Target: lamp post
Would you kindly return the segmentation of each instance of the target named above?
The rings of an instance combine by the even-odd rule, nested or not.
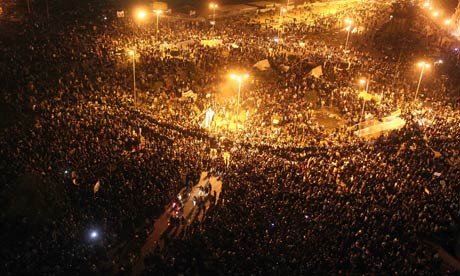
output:
[[[281,31],[283,28],[283,13],[284,13],[288,10],[285,8],[280,7],[280,9],[279,22],[280,26],[278,30],[278,37],[279,39],[281,35]]]
[[[211,3],[209,6],[212,10],[213,11],[212,18],[215,23],[215,16],[216,8],[218,8],[218,5],[214,3]]]
[[[136,50],[134,47],[133,50],[129,50],[128,53],[132,56],[132,60],[133,78],[133,88],[134,102],[136,106],[137,104],[136,85],[135,67],[135,62]]]
[[[417,64],[419,65],[417,66],[421,67],[421,70],[418,82],[417,88],[415,94],[414,101],[415,103],[419,90],[425,68],[430,68],[430,64],[427,63],[423,61]]]
[[[248,78],[250,76],[247,74],[239,75],[235,74],[231,74],[230,77],[232,79],[237,81],[238,83],[238,87],[237,106],[237,110],[236,119],[237,117],[236,124],[236,128],[238,132],[239,113],[240,102],[241,86],[243,80]]]
[[[154,10],[154,12],[156,15],[156,34],[160,33],[159,32],[159,17],[162,12],[162,10]]]
[[[349,25],[346,27],[347,33],[346,42],[344,48],[346,50],[348,45],[350,33],[353,21],[349,19],[346,19],[345,22]]]
[[[364,85],[365,83],[365,90],[366,94],[368,93],[369,80],[364,79],[360,79],[360,82],[359,80],[360,85]],[[364,114],[365,109],[366,97],[367,95],[365,95],[365,97],[363,99],[363,105],[361,114],[359,122],[360,122],[364,119],[363,118],[365,119]]]

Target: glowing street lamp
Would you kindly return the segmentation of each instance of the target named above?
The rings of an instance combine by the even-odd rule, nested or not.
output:
[[[439,11],[434,11],[433,14],[434,17],[438,17],[440,15]]]
[[[236,114],[237,122],[236,128],[238,132],[238,122],[240,102],[241,86],[243,80],[248,78],[250,76],[247,74],[239,75],[235,74],[231,74],[230,77],[232,80],[236,80],[238,83],[238,89],[237,106],[237,110]]]
[[[159,33],[159,17],[162,12],[162,10],[154,10],[154,12],[156,15],[156,33]]]
[[[444,19],[444,24],[446,25],[450,25],[451,24],[451,20],[450,19],[446,19],[445,21]]]
[[[141,20],[145,19],[146,15],[147,15],[145,11],[144,10],[140,10],[136,13],[136,17]]]
[[[415,95],[414,99],[414,103],[417,97],[421,82],[425,68],[429,69],[431,67],[430,64],[427,63],[423,61],[417,64],[419,65],[417,66],[421,67],[421,70],[419,79]]]
[[[131,57],[132,55],[132,59],[133,77],[133,90],[134,100],[135,106],[137,103],[136,86],[136,80],[135,67],[135,63],[136,49],[134,48],[133,50],[129,50],[128,53]]]
[[[360,79],[359,81],[360,85],[365,85],[365,92],[367,93],[368,91],[369,81],[363,78],[364,79]]]
[[[346,23],[348,24],[346,28],[345,29],[347,30],[347,34],[346,41],[344,48],[346,51],[348,44],[349,39],[351,28],[352,30],[352,25],[353,21],[349,19],[346,19],[345,22]]]
[[[98,235],[97,231],[92,231],[90,234],[91,239],[95,239],[99,236]]]
[[[218,9],[218,4],[212,3],[210,3],[209,8],[210,6],[210,10],[211,8],[213,12],[213,18],[212,16],[214,23],[215,21],[215,14],[217,7]]]

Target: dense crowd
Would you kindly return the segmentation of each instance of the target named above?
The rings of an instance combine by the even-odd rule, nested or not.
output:
[[[0,135],[2,207],[0,222],[3,226],[1,256],[3,274],[128,274],[153,226],[153,221],[185,186],[195,184],[201,171],[219,172],[223,184],[219,201],[211,204],[202,223],[185,239],[168,241],[165,246],[145,258],[145,273],[197,275],[366,274],[448,274],[439,255],[426,245],[426,239],[442,244],[447,234],[458,231],[459,209],[459,98],[439,96],[440,82],[432,81],[423,85],[418,106],[412,102],[418,71],[412,69],[417,52],[389,56],[381,53],[372,41],[375,32],[385,29],[393,7],[376,1],[371,6],[360,4],[332,16],[313,17],[303,22],[287,22],[280,39],[276,28],[264,26],[245,16],[220,18],[213,28],[206,22],[198,20],[181,21],[173,15],[162,17],[160,33],[156,33],[153,22],[137,22],[130,17],[116,18],[116,10],[95,8],[67,13],[59,23],[35,17],[1,35],[2,114],[6,119]],[[363,121],[378,121],[400,109],[405,126],[375,140],[362,140],[354,135],[355,126]],[[326,40],[322,34],[341,33],[340,39],[346,36],[342,20],[350,17],[363,32],[353,34],[347,49],[334,36]],[[228,77],[229,72],[246,71],[251,75],[243,84],[240,104],[235,97],[236,85]],[[210,157],[210,150],[223,135],[230,143],[221,151],[231,152],[228,167],[223,156]],[[380,99],[364,103],[358,96],[363,89],[358,80],[364,76],[370,84],[368,91]],[[333,128],[326,129],[318,118],[323,112],[343,119]],[[215,111],[215,123],[208,129],[202,128],[203,114],[209,107]],[[251,67],[266,58],[271,68],[263,72]],[[213,47],[203,45],[200,40],[218,38],[220,42]],[[135,63],[137,91],[133,91],[132,59]],[[323,69],[320,77],[309,72],[319,66]],[[446,63],[455,57],[444,47]],[[182,97],[190,89],[197,98]],[[135,49],[136,56],[129,57],[127,49]],[[308,32],[320,32],[318,40]],[[445,90],[450,90],[449,83],[441,83]]]

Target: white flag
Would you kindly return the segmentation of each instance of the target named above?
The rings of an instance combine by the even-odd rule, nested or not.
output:
[[[93,190],[94,194],[95,194],[99,191],[100,187],[100,180],[98,180],[95,184]]]

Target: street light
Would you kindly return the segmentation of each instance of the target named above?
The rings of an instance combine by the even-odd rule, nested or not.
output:
[[[280,8],[280,16],[279,14],[280,18],[279,20],[280,28],[278,30],[278,37],[282,36],[281,35],[281,33],[280,35],[282,28],[283,30],[283,13],[287,12],[287,9],[285,8]]]
[[[434,17],[438,17],[440,15],[439,11],[434,11],[433,14]]]
[[[360,85],[365,85],[365,90],[366,94],[368,93],[369,80],[367,80],[363,78],[359,80]],[[366,97],[368,96],[366,95],[365,96],[363,99],[363,105],[361,115],[359,122],[361,122],[363,118],[365,109]]]
[[[136,49],[134,48],[133,50],[129,50],[128,53],[131,57],[132,56],[133,80],[133,90],[134,100],[135,106],[137,103],[136,86],[135,66],[135,63]]]
[[[451,23],[451,19],[447,19],[445,20],[444,21],[445,26],[446,25],[450,25]]]
[[[239,111],[240,103],[241,85],[243,80],[248,78],[250,76],[247,74],[239,75],[235,74],[231,74],[230,77],[232,80],[236,80],[238,83],[238,90],[237,105],[237,109],[236,116],[237,119],[236,128],[238,132]]]
[[[218,4],[212,3],[211,2],[209,6],[213,11],[213,18],[212,16],[214,23],[215,21],[215,12],[217,7],[218,9]]]
[[[156,15],[156,32],[158,35],[159,31],[159,16],[162,12],[162,10],[154,10],[154,12]]]
[[[352,20],[348,19],[346,19],[345,22],[346,23],[349,25],[346,27],[347,33],[346,41],[344,49],[346,50],[347,48],[348,43],[351,29],[353,28],[351,28],[352,26],[352,22],[353,24]]]
[[[146,16],[147,15],[145,11],[143,10],[139,10],[136,14],[136,15],[138,19],[143,20]]]
[[[421,67],[421,70],[419,79],[415,95],[414,99],[414,103],[417,97],[421,82],[425,68],[429,68],[431,67],[430,64],[427,63],[423,61],[417,64],[419,65],[417,66]]]

